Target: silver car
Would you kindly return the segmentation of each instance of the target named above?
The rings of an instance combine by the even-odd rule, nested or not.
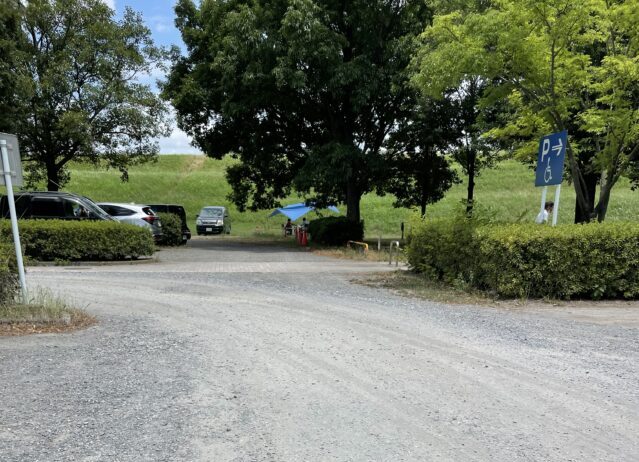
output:
[[[157,243],[162,237],[162,227],[161,220],[149,206],[137,204],[115,203],[106,203],[103,202],[96,204],[112,217],[118,221],[125,223],[131,224],[149,229],[152,233]]]
[[[230,234],[231,230],[231,218],[227,208],[223,206],[206,206],[201,209],[200,213],[196,217],[196,231],[198,235],[215,234],[222,234],[220,233]]]

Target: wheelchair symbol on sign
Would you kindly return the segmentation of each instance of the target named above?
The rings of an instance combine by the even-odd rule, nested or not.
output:
[[[550,157],[548,160],[548,164],[544,172],[544,181],[547,183],[551,181],[552,179],[552,170],[550,164]]]

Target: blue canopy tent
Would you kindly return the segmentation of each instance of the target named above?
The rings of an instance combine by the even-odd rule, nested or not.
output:
[[[274,210],[269,216],[269,218],[280,214],[284,215],[294,221],[312,211],[316,210],[313,205],[308,205],[308,206],[303,203],[296,203],[280,208]],[[332,211],[336,213],[340,213],[336,206],[329,206],[327,209]]]

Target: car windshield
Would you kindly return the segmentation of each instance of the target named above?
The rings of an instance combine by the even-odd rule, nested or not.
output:
[[[211,208],[205,208],[201,210],[200,216],[206,218],[218,218],[223,217],[223,208],[215,207]]]
[[[102,219],[109,220],[113,220],[113,218],[97,205],[90,199],[86,197],[83,197],[83,205],[94,215]]]

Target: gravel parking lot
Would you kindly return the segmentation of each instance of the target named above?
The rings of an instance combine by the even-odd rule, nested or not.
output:
[[[350,282],[356,274],[388,270],[388,264],[329,259],[291,248],[219,238],[194,239],[186,248],[160,251],[159,261],[149,264],[29,268],[28,283],[57,292],[98,317],[99,325],[69,334],[0,338],[0,461],[13,461],[639,461],[639,308],[633,305],[613,306],[599,312],[587,307],[559,307],[555,309],[452,306],[405,298]]]

